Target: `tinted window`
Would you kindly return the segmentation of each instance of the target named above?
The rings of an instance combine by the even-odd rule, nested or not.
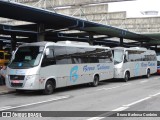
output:
[[[49,55],[44,54],[44,56],[42,64],[45,64],[45,66],[57,64],[56,63],[54,55],[54,48],[52,47],[46,47],[49,48]]]
[[[68,64],[69,55],[68,57],[67,53],[66,48],[65,46],[54,46],[54,53],[56,61],[56,64]]]
[[[19,47],[16,53],[15,54],[14,58],[9,65],[9,67],[14,68],[18,68],[16,69],[21,68],[28,68],[33,67],[38,65],[41,59],[43,48],[44,50],[44,47],[36,46],[25,46],[23,47]]]
[[[69,64],[77,64],[82,62],[81,59],[81,54],[83,54],[83,51],[80,55],[79,53],[81,52],[77,50],[79,49],[75,47],[66,47],[68,56],[69,58]]]
[[[152,54],[148,55],[145,55],[145,60],[148,61],[156,61],[157,60],[156,55],[150,55]]]
[[[54,46],[49,48],[51,49],[50,51],[50,55],[46,56],[47,61],[49,62],[48,65],[55,64],[73,64],[90,63],[100,63],[111,62],[112,60],[112,55],[111,51],[108,51],[104,49],[90,48],[76,47],[72,47],[66,46],[68,47],[62,46]],[[52,51],[54,52],[51,52]]]
[[[143,61],[144,57],[144,53],[146,52],[142,51],[138,51],[132,50],[128,50],[128,61]]]
[[[97,59],[96,49],[94,48],[85,48],[85,53],[83,57],[85,58],[86,56],[87,58],[85,62],[88,63],[98,63],[98,57]]]
[[[156,55],[148,53],[149,52],[142,51],[128,50],[128,53],[129,61],[156,61]]]

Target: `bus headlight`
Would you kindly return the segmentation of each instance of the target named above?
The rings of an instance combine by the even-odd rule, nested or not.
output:
[[[33,79],[37,76],[35,75],[27,75],[26,78],[26,80]]]

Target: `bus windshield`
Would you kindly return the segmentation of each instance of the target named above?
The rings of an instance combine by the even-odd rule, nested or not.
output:
[[[8,66],[8,67],[18,69],[22,69],[34,67],[38,65],[39,65],[39,64],[42,54],[44,47],[36,46],[26,46],[22,47],[19,47],[10,63]]]
[[[123,52],[124,54],[123,50],[113,50],[114,59],[114,63],[115,65],[121,63],[123,60]]]

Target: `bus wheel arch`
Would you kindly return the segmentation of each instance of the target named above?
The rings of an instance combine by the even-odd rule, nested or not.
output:
[[[99,74],[95,74],[93,78],[93,83],[92,81],[91,86],[95,87],[98,86],[100,77]]]
[[[45,88],[44,88],[43,92],[45,95],[49,95],[53,93],[56,87],[56,80],[52,78],[50,79],[48,79],[45,84]]]
[[[150,76],[150,68],[147,68],[146,74],[146,78],[149,78]]]
[[[127,82],[129,80],[130,76],[130,72],[127,70],[124,75],[124,81]]]

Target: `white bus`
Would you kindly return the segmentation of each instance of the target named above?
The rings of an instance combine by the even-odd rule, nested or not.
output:
[[[54,89],[57,88],[85,83],[89,83],[93,86],[97,86],[99,81],[113,78],[114,73],[113,68],[114,66],[112,52],[110,48],[106,47],[98,46],[80,45],[70,44],[66,44],[50,42],[39,42],[35,43],[27,43],[20,46],[15,52],[12,59],[7,68],[6,83],[9,88],[16,89],[17,91],[26,90],[43,90],[44,94],[49,94],[53,93]]]
[[[114,64],[114,78],[123,78],[126,82],[130,79],[128,78],[134,77],[146,75],[146,77],[150,78],[150,74],[156,73],[157,69],[157,62],[156,55],[155,51],[151,50],[147,50],[146,48],[135,47],[127,48],[119,47],[115,47],[114,49],[113,47]]]

